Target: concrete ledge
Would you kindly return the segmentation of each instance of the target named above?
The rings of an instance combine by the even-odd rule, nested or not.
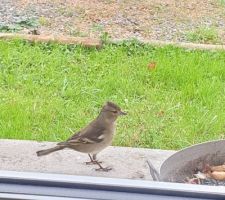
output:
[[[103,151],[98,155],[98,159],[102,161],[104,166],[109,166],[113,168],[113,170],[106,172],[101,172],[95,171],[96,166],[92,165],[87,166],[84,162],[88,160],[88,155],[71,150],[64,150],[56,152],[46,156],[40,157],[36,157],[36,151],[45,148],[51,147],[56,144],[52,142],[38,142],[34,141],[12,140],[0,140],[0,170],[22,171],[27,172],[33,172],[52,173],[76,175],[105,177],[116,178],[135,179],[152,180],[149,171],[146,161],[149,158],[158,169],[164,160],[174,153],[175,151],[145,149],[125,147],[109,147]]]

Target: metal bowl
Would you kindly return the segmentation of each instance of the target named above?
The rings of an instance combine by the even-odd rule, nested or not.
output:
[[[201,170],[205,164],[214,165],[220,165],[225,163],[225,140],[219,140],[215,141],[212,141],[195,145],[184,149],[174,154],[164,161],[160,169],[160,179],[161,181],[172,182],[183,182],[186,177],[191,177],[197,170]]]

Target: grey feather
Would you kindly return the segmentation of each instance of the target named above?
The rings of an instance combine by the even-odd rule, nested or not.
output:
[[[82,130],[75,134],[66,141],[64,142],[58,143],[58,145],[74,145],[82,143],[85,144],[99,143],[103,141],[104,137],[101,137],[104,133],[106,129],[105,127],[98,123],[96,122],[98,121],[93,121],[91,124]]]

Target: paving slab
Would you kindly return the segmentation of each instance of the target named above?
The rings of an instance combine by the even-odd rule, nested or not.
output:
[[[68,149],[63,150],[41,157],[36,157],[36,151],[47,148],[53,147],[56,143],[52,142],[43,142],[20,140],[10,140],[2,139],[0,142],[0,170],[34,172],[51,173],[63,174],[91,176],[103,177],[137,179],[152,180],[146,161],[147,159],[151,160],[155,167],[158,169],[164,160],[170,156],[176,151],[151,149],[123,147],[116,147],[110,146],[98,154],[98,160],[103,161],[102,165],[113,168],[110,172],[104,172],[96,171],[97,166],[93,165],[86,165],[85,162],[89,160],[88,155]]]

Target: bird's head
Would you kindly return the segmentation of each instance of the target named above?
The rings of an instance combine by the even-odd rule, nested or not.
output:
[[[114,103],[112,102],[106,102],[104,106],[102,108],[101,113],[105,115],[105,116],[113,119],[117,119],[117,117],[123,115],[127,115],[127,113],[122,111],[120,107]]]

